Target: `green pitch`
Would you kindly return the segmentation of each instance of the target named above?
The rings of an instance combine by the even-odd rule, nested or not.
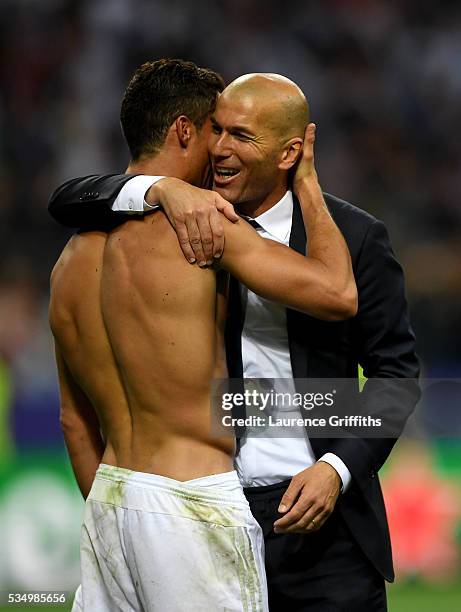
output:
[[[461,601],[461,582],[456,584],[440,586],[433,586],[422,583],[410,583],[402,585],[388,585],[387,590],[389,612],[435,612],[453,612],[458,609]]]

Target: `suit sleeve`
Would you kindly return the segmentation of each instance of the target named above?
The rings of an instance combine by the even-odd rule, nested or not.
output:
[[[51,195],[48,206],[48,210],[51,216],[60,224],[68,227],[89,230],[108,230],[126,220],[129,216],[119,212],[112,211],[111,206],[125,183],[136,175],[109,175],[101,176],[93,175],[69,180],[56,189]]]
[[[335,440],[331,450],[342,459],[359,485],[366,486],[370,478],[374,477],[387,458],[420,397],[420,390],[417,380],[419,376],[419,362],[415,352],[415,338],[409,322],[403,272],[394,255],[386,228],[382,222],[374,221],[365,236],[356,271],[356,279],[359,297],[359,310],[353,321],[353,339],[358,361],[362,365],[365,375],[368,379],[360,396],[364,413],[383,419],[391,427],[396,437],[388,438],[368,438],[348,437]]]

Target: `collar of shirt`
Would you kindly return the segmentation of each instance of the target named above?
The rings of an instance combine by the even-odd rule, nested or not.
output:
[[[287,243],[291,231],[293,208],[293,197],[292,193],[289,189],[279,202],[257,217],[255,219],[264,231],[276,240],[283,243]],[[244,215],[241,216],[244,218],[249,218]]]

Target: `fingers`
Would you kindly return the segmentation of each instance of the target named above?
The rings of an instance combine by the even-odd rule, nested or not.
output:
[[[195,216],[188,214],[186,217],[186,229],[187,227],[188,238],[196,260],[201,267],[206,266],[206,258],[203,250],[202,243],[201,235]]]
[[[231,204],[221,196],[219,194],[215,194],[216,197],[215,202],[216,208],[225,215],[228,220],[234,222],[238,221],[240,219],[239,215],[235,211],[233,205]]]
[[[309,123],[306,128],[305,133],[305,141],[307,141],[311,146],[315,142],[316,124],[313,123]]]
[[[210,221],[211,211],[206,211],[202,209],[198,209],[196,215],[196,219],[201,241],[201,245],[205,260],[206,265],[211,265],[213,262],[213,235]],[[199,261],[199,265],[201,265],[200,259]]]
[[[185,257],[191,263],[197,262],[202,267],[213,264],[213,259],[221,257],[224,247],[224,230],[223,221],[219,212],[223,213],[231,222],[236,222],[240,218],[234,210],[233,206],[218,194],[187,185],[176,179],[171,179],[177,182],[167,185],[168,190],[159,191],[161,203],[172,225],[177,233],[180,246]]]
[[[303,506],[297,507],[297,505],[285,516],[274,523],[274,532],[279,533],[312,532],[316,531],[322,527],[333,511],[333,507],[324,508],[320,505],[314,502],[303,511]]]
[[[281,500],[279,507],[279,512],[287,512],[284,516],[274,522],[274,533],[308,532],[315,531],[321,528],[333,511],[340,491],[340,478],[334,468],[327,463],[320,461],[293,477],[287,490]]]
[[[314,123],[310,123],[306,128],[305,135],[303,150],[303,156],[304,160],[310,163],[313,163],[314,153],[313,148],[315,140],[316,126]]]
[[[213,263],[213,259],[221,257],[224,247],[224,230],[222,220],[218,211],[222,212],[229,220],[233,222],[238,221],[240,217],[235,212],[233,206],[218,194],[214,194],[215,200],[207,207],[186,213],[186,226],[188,235],[188,239],[193,255],[200,266],[210,265]],[[186,256],[186,252],[183,247],[183,251]]]
[[[181,249],[186,259],[191,263],[195,263],[196,259],[194,251],[189,240],[189,236],[186,224],[183,222],[176,222],[174,227],[177,234]]]
[[[211,230],[213,237],[213,254],[214,258],[220,258],[222,255],[224,247],[224,231],[221,216],[217,210],[218,209],[212,208],[210,215],[210,224]]]
[[[277,533],[285,530],[289,527],[303,520],[303,518],[310,509],[312,505],[312,501],[308,499],[304,499],[300,498],[298,501],[287,514],[281,518],[277,520],[274,524],[274,531]]]
[[[320,529],[324,523],[326,519],[322,520],[317,516],[312,516],[313,512],[309,512],[294,523],[290,524],[289,526],[275,529],[273,530],[277,533],[309,533],[314,532]]]
[[[213,207],[206,211],[189,212],[185,214],[185,222],[176,220],[174,225],[183,254],[190,263],[198,262],[200,266],[211,265],[214,257],[221,257],[224,246],[224,232],[221,218],[215,207]]]
[[[283,496],[279,505],[278,511],[282,513],[287,512],[291,508],[298,497],[299,493],[303,486],[303,482],[299,481],[294,477],[291,481],[289,486]]]
[[[302,154],[299,158],[294,178],[294,182],[295,192],[304,179],[310,180],[316,178],[316,174],[314,162],[314,146],[316,130],[316,125],[313,123],[309,123],[305,130],[305,134]]]

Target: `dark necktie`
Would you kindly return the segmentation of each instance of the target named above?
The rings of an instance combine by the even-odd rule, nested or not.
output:
[[[242,216],[250,225],[256,229],[262,229],[262,226],[254,219],[247,217]]]

